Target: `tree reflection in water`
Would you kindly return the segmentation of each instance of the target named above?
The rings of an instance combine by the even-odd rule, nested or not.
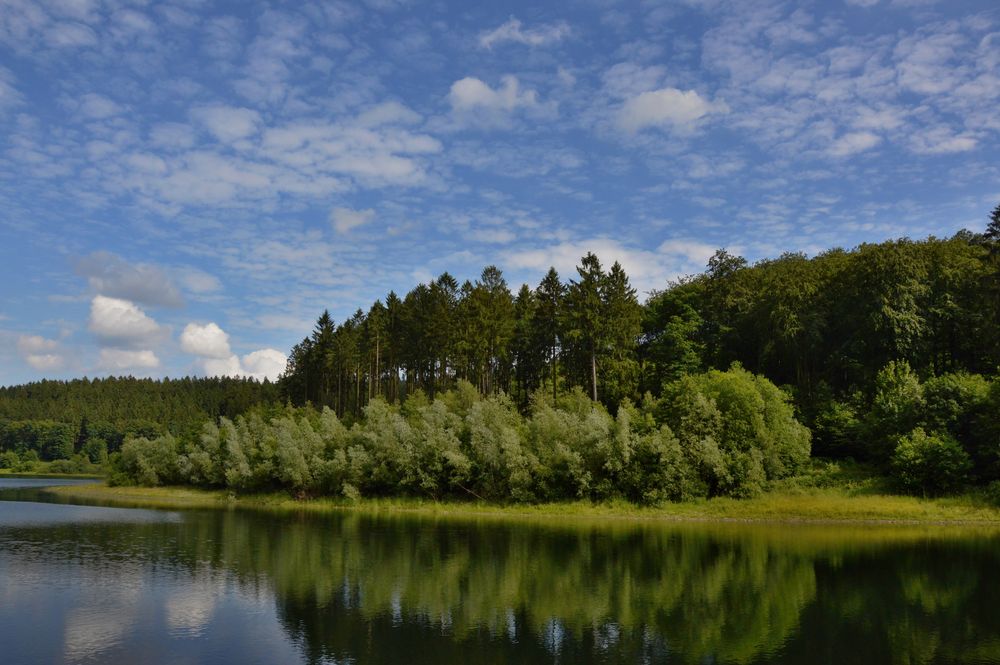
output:
[[[676,662],[680,663],[837,662],[1000,662],[1000,619],[994,609],[994,580],[1000,557],[996,535],[927,528],[870,528],[688,524],[482,521],[346,514],[324,517],[217,511],[187,513],[178,521],[51,526],[35,551],[10,551],[5,555],[51,559],[100,551],[88,566],[160,567],[201,579],[206,586],[235,582],[249,597],[273,597],[280,622],[307,662]],[[208,599],[169,597],[165,610],[173,628],[199,636],[214,608]]]

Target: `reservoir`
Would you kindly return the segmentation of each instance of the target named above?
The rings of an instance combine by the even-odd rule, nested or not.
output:
[[[4,665],[47,663],[307,663],[1000,663],[1000,531],[948,526],[670,522],[639,520],[468,518],[342,513],[327,515],[230,510],[165,511],[65,504],[43,489],[58,481],[0,478],[0,646]]]

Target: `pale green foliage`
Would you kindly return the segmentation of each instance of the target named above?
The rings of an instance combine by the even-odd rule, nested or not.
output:
[[[537,458],[523,446],[523,421],[510,399],[503,394],[487,398],[473,405],[466,418],[469,441],[469,457],[472,462],[474,478],[484,497],[494,499],[511,498],[526,502],[535,499],[533,490],[534,476],[538,466]]]
[[[723,494],[742,496],[757,492],[767,479],[790,473],[808,452],[808,434],[794,420],[783,394],[774,386],[739,369],[689,377],[676,384],[671,400],[658,404],[665,420],[656,421],[657,402],[647,395],[639,408],[625,399],[614,417],[577,387],[553,401],[545,390],[532,396],[530,416],[525,420],[509,397],[501,393],[484,398],[467,382],[433,401],[416,391],[401,408],[376,397],[364,407],[364,417],[348,430],[331,410],[290,409],[266,422],[257,415],[206,423],[198,437],[180,446],[171,438],[130,440],[116,464],[130,481],[151,484],[180,481],[192,484],[249,491],[285,488],[301,494],[326,493],[353,499],[363,495],[456,496],[518,501],[622,498],[647,503]]]
[[[612,422],[605,410],[597,403],[591,402],[578,387],[559,404],[564,408],[557,409],[538,395],[534,401],[533,412],[527,427],[527,446],[534,451],[538,461],[538,493],[541,498],[583,497],[589,494],[594,475],[602,472],[602,459],[607,454]]]
[[[462,449],[460,438],[463,427],[462,417],[449,411],[444,402],[439,400],[420,409],[414,428],[414,461],[410,483],[415,489],[437,496],[442,492],[462,487],[469,479],[471,471],[471,462]]]
[[[903,489],[910,492],[935,495],[953,492],[961,487],[968,472],[972,466],[970,458],[956,441],[948,435],[936,434],[928,434],[921,428],[917,428],[908,435],[901,437],[892,457],[891,464],[897,481]]]
[[[126,476],[140,484],[153,486],[173,483],[179,481],[178,464],[178,448],[176,439],[168,434],[154,439],[134,438],[126,440],[122,448],[119,463]]]

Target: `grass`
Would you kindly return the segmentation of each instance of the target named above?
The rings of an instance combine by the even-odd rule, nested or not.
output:
[[[442,501],[414,498],[366,498],[355,501],[328,497],[298,499],[286,493],[236,495],[230,492],[178,487],[111,487],[101,484],[55,487],[50,491],[66,499],[111,505],[174,509],[197,508],[242,508],[273,511],[316,512],[351,511],[373,513],[405,513],[438,516],[537,518],[597,518],[606,519],[745,522],[863,523],[985,525],[1000,525],[1000,511],[977,492],[943,498],[924,498],[891,494],[885,480],[858,465],[816,462],[802,475],[774,483],[768,491],[751,499],[716,498],[646,507],[623,501],[601,502],[579,501],[536,504],[499,504],[482,502]]]
[[[6,477],[25,478],[49,478],[72,479],[100,479],[104,476],[94,473],[55,473],[46,471],[43,469],[34,469],[30,471],[16,471],[9,469],[0,469],[0,478]]]

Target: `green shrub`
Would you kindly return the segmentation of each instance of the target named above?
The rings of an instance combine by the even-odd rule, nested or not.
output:
[[[788,396],[764,377],[756,376],[737,366],[725,372],[714,370],[703,374],[688,376],[665,386],[659,419],[675,433],[692,467],[696,469],[711,493],[732,496],[751,496],[762,491],[765,481],[787,476],[795,472],[810,458],[810,432],[795,419]]]
[[[865,459],[871,457],[870,450],[866,449],[861,421],[858,417],[854,407],[847,403],[831,400],[818,412],[813,425],[813,452],[816,456],[842,459],[847,458]]]
[[[921,428],[916,428],[908,435],[901,437],[891,459],[891,466],[896,480],[904,491],[926,495],[940,495],[954,492],[963,486],[967,480],[967,475],[973,465],[969,456],[954,439],[946,434],[928,434]]]
[[[1,454],[0,455],[0,468],[12,470],[20,464],[20,459],[15,451],[9,450]]]
[[[179,458],[177,441],[169,434],[152,439],[142,438],[128,438],[123,445],[118,462],[121,470],[127,478],[139,484],[152,486],[176,483],[181,480],[178,465]]]
[[[865,420],[865,435],[871,446],[872,458],[884,463],[892,456],[898,437],[912,431],[917,425],[924,408],[922,387],[918,378],[906,361],[890,361],[876,376],[872,407]]]

